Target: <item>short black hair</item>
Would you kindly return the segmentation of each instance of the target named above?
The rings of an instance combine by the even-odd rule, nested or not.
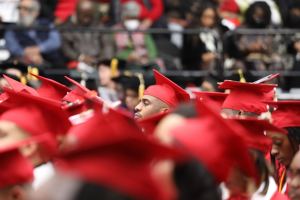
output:
[[[204,166],[194,159],[190,159],[189,161],[175,165],[175,168],[173,174],[174,181],[176,186],[178,190],[178,200],[221,200],[221,192],[214,178],[208,171]]]
[[[88,182],[83,182],[83,183],[76,195],[74,199],[75,200],[92,200],[96,199],[107,200],[132,200],[134,199],[117,191],[106,187],[101,186],[97,184]]]

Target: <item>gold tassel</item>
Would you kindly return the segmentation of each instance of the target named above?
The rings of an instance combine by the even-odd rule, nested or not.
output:
[[[238,69],[238,73],[240,78],[240,82],[245,83],[246,83],[246,80],[243,73],[242,69]]]
[[[111,66],[110,64],[111,72],[111,77],[113,78],[117,76],[118,64],[118,59],[114,58],[111,60]]]
[[[30,80],[35,80],[33,81],[39,80],[37,78],[31,75],[31,74],[38,75],[39,75],[39,71],[38,68],[29,66],[27,72],[28,70],[27,79]]]
[[[27,84],[27,80],[25,76],[21,75],[20,80],[21,83],[25,85]]]
[[[139,86],[138,91],[138,95],[140,99],[143,97],[145,88],[145,84],[144,80],[143,75],[142,73],[137,73],[136,75],[138,78],[140,83]]]

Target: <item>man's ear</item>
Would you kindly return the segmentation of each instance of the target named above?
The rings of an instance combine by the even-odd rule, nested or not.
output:
[[[169,110],[169,108],[165,107],[163,108],[161,108],[160,111],[162,113],[168,112]]]
[[[38,148],[38,145],[33,143],[32,143],[30,144],[29,144],[21,148],[21,150],[22,154],[26,157],[30,157],[29,158],[33,156],[36,152]]]
[[[9,194],[9,198],[7,199],[12,200],[25,200],[26,198],[26,193],[25,188],[21,187],[23,186],[15,185],[17,186],[14,186],[10,189]]]

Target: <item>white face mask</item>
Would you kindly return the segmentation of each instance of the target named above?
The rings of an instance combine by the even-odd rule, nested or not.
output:
[[[131,20],[126,20],[124,21],[124,25],[126,28],[127,29],[131,31],[138,29],[139,25],[140,25],[140,21],[136,19],[129,19]]]

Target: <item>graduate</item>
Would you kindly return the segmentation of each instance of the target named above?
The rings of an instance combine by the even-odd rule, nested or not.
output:
[[[179,103],[189,101],[190,97],[186,91],[156,70],[153,70],[154,76],[155,76],[156,84],[150,86],[145,90],[144,94],[139,103],[135,108],[135,119],[139,119],[147,117],[157,113],[170,111],[172,109],[176,107]]]

